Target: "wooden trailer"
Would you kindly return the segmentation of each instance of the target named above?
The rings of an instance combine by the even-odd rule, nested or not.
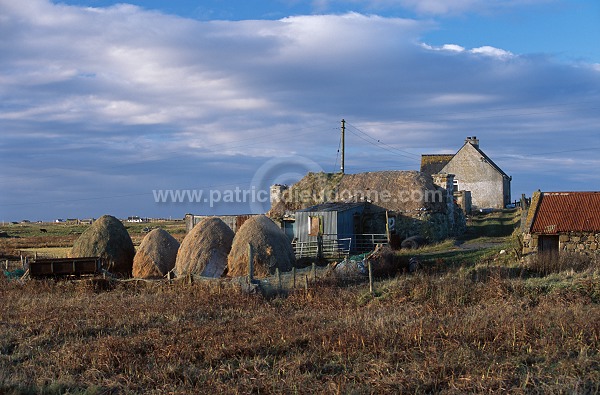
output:
[[[102,263],[102,258],[96,257],[85,257],[81,258],[67,258],[45,259],[39,259],[29,262],[29,274],[32,278],[43,277],[70,276],[92,275],[101,273]]]

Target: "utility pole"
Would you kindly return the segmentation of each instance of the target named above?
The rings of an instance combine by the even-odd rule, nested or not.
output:
[[[345,168],[345,121],[343,118],[341,121],[341,169],[341,174],[344,174]]]

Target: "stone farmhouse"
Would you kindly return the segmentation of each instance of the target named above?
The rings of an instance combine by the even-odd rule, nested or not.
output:
[[[548,253],[574,252],[589,255],[600,255],[600,192],[542,192],[538,191],[533,194],[525,223],[525,233],[523,243],[523,250],[524,254],[541,252]]]
[[[469,201],[469,192],[471,206],[473,210],[490,208],[501,209],[511,203],[511,178],[480,149],[477,136],[467,137],[463,146],[453,155],[444,154],[422,155],[421,160],[421,172],[431,175],[439,173],[454,174],[454,185],[455,197]],[[468,202],[461,206],[468,212],[470,211]]]
[[[362,210],[353,221],[360,233],[365,232],[364,225],[367,216],[362,213],[363,204],[354,205],[350,203],[370,203],[372,208],[377,207],[383,209],[389,219],[387,232],[390,236],[396,234],[401,240],[414,235],[421,235],[431,241],[437,241],[463,233],[465,226],[465,218],[463,212],[455,205],[453,197],[453,175],[449,174],[428,175],[417,171],[380,171],[354,174],[330,173],[309,173],[294,185],[272,185],[271,190],[272,208],[266,215],[281,223],[284,229],[292,228],[289,232],[298,238],[299,231],[305,233],[304,226],[307,213],[316,210],[324,211],[324,204],[338,203],[326,208],[327,214],[320,214],[326,219],[353,217],[356,210]],[[327,228],[334,223],[326,223]]]

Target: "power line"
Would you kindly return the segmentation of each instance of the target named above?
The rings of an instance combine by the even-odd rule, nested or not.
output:
[[[383,142],[379,139],[377,139],[362,130],[355,126],[351,124],[349,124],[351,127],[362,134],[367,137],[375,143],[389,148],[395,151],[398,151],[400,154],[404,156],[409,155],[414,157],[418,157],[418,155],[410,152],[408,151],[402,150],[390,145]]]
[[[348,130],[348,131],[362,140],[376,147],[386,151],[392,154],[393,155],[402,157],[407,158],[411,160],[415,160],[417,158],[411,157],[405,154],[399,153],[384,146],[378,144],[374,142],[351,130]]]
[[[337,168],[337,165],[340,152],[342,140],[341,136],[340,134],[339,144],[338,142],[338,147],[336,155],[336,157],[333,169],[334,169],[333,172],[335,172]]]

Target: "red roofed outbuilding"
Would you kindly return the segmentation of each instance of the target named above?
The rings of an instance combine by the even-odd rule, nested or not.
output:
[[[538,192],[533,194],[525,226],[526,234],[524,240],[524,252],[561,252],[565,251],[589,254],[600,255],[600,192]]]

